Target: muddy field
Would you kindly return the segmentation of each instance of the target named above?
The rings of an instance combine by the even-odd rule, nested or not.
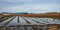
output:
[[[55,18],[51,17],[53,18],[49,17],[50,18],[46,17],[35,17],[23,16],[16,16],[12,15],[14,16],[0,16],[0,30],[15,30],[13,29],[18,30],[42,30],[40,29],[45,30],[47,30],[46,27],[47,29],[46,25],[49,24],[60,24],[60,19],[59,18]]]

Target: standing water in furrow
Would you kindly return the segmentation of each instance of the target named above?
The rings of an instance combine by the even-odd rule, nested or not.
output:
[[[42,20],[34,18],[32,18],[33,21],[38,22],[41,24],[50,24],[46,22],[45,22]]]
[[[14,18],[15,17],[12,17],[0,23],[3,25],[4,25],[8,24],[10,20]]]
[[[18,21],[18,16],[17,16],[7,25],[18,25],[17,19]]]
[[[42,24],[44,24],[40,22],[31,18],[30,17],[31,20],[37,23],[37,25]]]
[[[44,19],[38,18],[37,19],[36,17],[37,21],[43,22],[41,23],[49,24],[49,22],[45,20],[44,22]]]
[[[23,25],[27,24],[25,20],[20,16],[19,17],[18,23],[19,21],[18,25]]]
[[[6,21],[8,19],[12,17],[5,17],[1,19],[0,18],[0,22]]]
[[[8,21],[4,23],[4,25],[8,25],[15,17],[14,17]]]
[[[19,24],[20,22],[19,15],[17,21]]]
[[[31,20],[33,19],[25,17],[25,19],[26,19],[32,24],[30,25],[38,24],[35,22]]]
[[[51,18],[40,18],[40,21],[46,22],[50,24],[56,24],[54,23],[59,22],[55,19]],[[56,20],[56,21],[55,22],[55,20]]]
[[[21,17],[27,22],[25,23],[30,24],[29,20],[24,17]]]

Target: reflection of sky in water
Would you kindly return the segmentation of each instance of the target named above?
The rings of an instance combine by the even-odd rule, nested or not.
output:
[[[46,22],[49,22],[49,24],[60,24],[60,20],[59,19],[49,18],[39,18],[27,17],[28,18],[24,17],[26,19],[30,22],[30,24],[34,24],[32,25],[36,24],[40,24],[35,22],[36,21],[48,23]],[[19,17],[19,21],[18,22],[18,17],[16,16],[17,17],[13,19],[8,25],[24,25],[28,24],[22,17]],[[5,21],[1,22],[0,21],[0,25],[1,25],[13,18],[13,17]],[[32,21],[32,19],[35,20],[35,21]]]
[[[17,20],[18,18],[17,17],[13,19],[9,24],[10,25],[17,25],[18,24]]]
[[[31,20],[33,19],[29,18],[29,19],[25,17],[23,18],[27,19],[30,23],[31,21],[31,24],[38,24],[35,22]]]
[[[10,19],[14,18],[12,16],[11,18],[6,20],[2,22],[0,22],[0,25],[2,25],[7,22],[11,20]]]
[[[53,18],[35,18],[41,21],[43,21],[53,23],[60,24],[60,20]]]

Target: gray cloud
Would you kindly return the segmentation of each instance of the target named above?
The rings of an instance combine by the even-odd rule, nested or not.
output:
[[[17,12],[23,12],[21,11],[26,12],[35,12],[33,13],[40,12],[44,12],[42,11],[46,12],[49,12],[54,11],[59,12],[60,10],[60,6],[59,8],[60,4],[60,0],[0,0],[0,12],[14,12],[12,11]]]

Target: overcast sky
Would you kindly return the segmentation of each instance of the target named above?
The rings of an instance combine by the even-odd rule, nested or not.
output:
[[[53,12],[60,12],[60,0],[0,0],[0,13],[3,12],[10,12],[14,13],[19,12],[23,12],[36,13],[40,13]]]

